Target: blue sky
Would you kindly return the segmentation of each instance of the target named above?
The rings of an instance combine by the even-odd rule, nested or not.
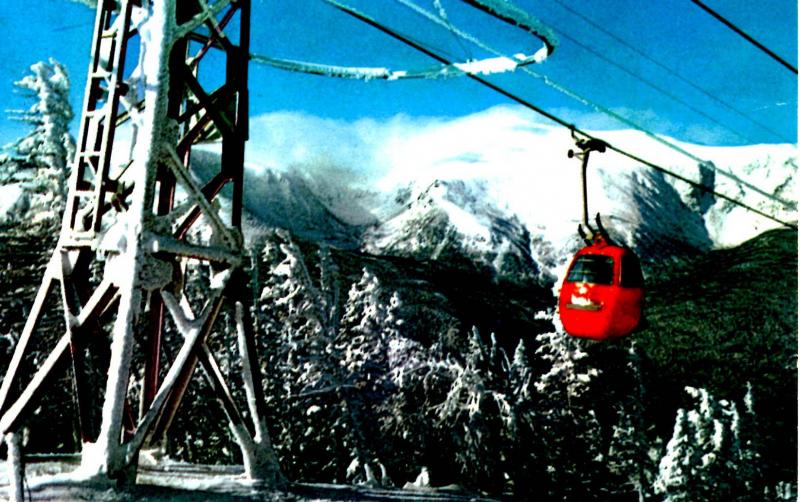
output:
[[[559,46],[546,62],[533,68],[556,82],[655,131],[686,141],[710,144],[736,144],[794,142],[797,134],[797,77],[686,0],[541,0],[514,0],[515,4],[544,22],[558,34]],[[457,117],[474,113],[509,101],[467,79],[384,82],[349,81],[287,72],[253,65],[251,69],[251,115],[282,111],[300,111],[314,116],[350,121],[366,118],[385,119],[400,114],[415,117]],[[434,62],[317,0],[253,0],[252,52],[270,56],[352,66],[383,66],[395,69],[427,68]],[[73,82],[72,101],[77,113],[81,105],[94,11],[69,0],[29,0],[24,3],[0,1],[0,101],[5,109],[24,107],[12,84],[35,62],[52,56],[68,66]],[[797,3],[793,0],[706,0],[706,3],[796,66],[797,62]],[[456,60],[487,57],[486,53],[425,20],[392,0],[351,0],[350,4]],[[584,128],[626,128],[523,74],[515,73],[490,77],[493,81]],[[440,0],[453,24],[508,54],[535,51],[539,46],[533,38],[456,0]],[[659,67],[567,10],[575,11],[660,62]],[[0,121],[0,143],[6,144],[25,131],[3,117]],[[434,11],[434,0],[414,0],[419,5]],[[686,79],[715,98],[711,98],[680,79]],[[653,88],[655,86],[686,103],[680,103]],[[644,83],[630,74],[639,75],[650,83]],[[682,76],[671,75],[663,66]],[[602,58],[616,62],[622,70]]]

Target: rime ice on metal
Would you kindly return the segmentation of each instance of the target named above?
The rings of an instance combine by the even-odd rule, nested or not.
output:
[[[203,366],[243,453],[246,476],[273,485],[283,481],[266,432],[261,378],[252,376],[258,368],[247,303],[241,231],[244,145],[248,134],[247,76],[250,11],[249,1],[169,2],[123,0],[99,4],[79,137],[59,241],[0,389],[0,434],[17,431],[62,360],[72,357],[81,438],[83,445],[82,464],[74,477],[103,480],[134,481],[140,448],[157,446],[169,428],[198,363]],[[232,394],[206,341],[226,300],[235,304],[248,410],[245,416]],[[51,293],[60,289],[66,332],[30,381],[19,369]],[[84,341],[112,321],[110,359],[99,428],[92,423],[99,405],[90,399],[92,382],[83,369]],[[212,180],[200,186],[189,172],[193,144],[221,138],[222,159]],[[227,61],[225,81],[218,89],[207,89],[198,72],[208,52],[218,50]],[[168,315],[184,343],[168,367],[162,368],[161,338]],[[229,184],[234,189],[229,221],[224,221],[211,201]],[[132,364],[135,347],[144,351],[143,380],[136,395],[131,392],[130,377],[141,373]],[[192,272],[195,281],[206,280],[207,297],[184,286]],[[124,152],[115,135],[126,127],[132,137],[130,149]],[[139,417],[134,419],[131,400],[139,398]],[[102,278],[95,280],[93,265],[103,265]],[[138,53],[137,65],[125,65],[126,57]],[[207,279],[197,271],[200,266],[211,268]]]

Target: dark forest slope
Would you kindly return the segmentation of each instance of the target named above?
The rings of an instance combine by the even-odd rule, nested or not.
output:
[[[796,475],[797,383],[796,376],[797,342],[797,273],[797,231],[773,229],[735,248],[713,251],[678,265],[660,267],[649,274],[646,313],[648,326],[634,337],[651,364],[648,373],[653,418],[668,435],[677,408],[683,403],[685,386],[704,387],[718,398],[741,401],[749,381],[753,386],[756,411],[763,429],[764,460],[771,464],[775,472],[783,471],[790,479]]]
[[[734,248],[714,251],[677,263],[651,265],[647,275],[646,326],[632,337],[609,343],[581,342],[602,374],[596,386],[598,413],[602,413],[603,403],[617,403],[630,388],[630,382],[623,382],[628,347],[635,341],[643,360],[646,417],[665,441],[670,437],[677,409],[688,406],[685,386],[704,387],[716,397],[741,403],[748,381],[753,387],[760,431],[761,453],[770,482],[796,478],[797,389],[796,384],[797,332],[797,231],[773,230]],[[513,347],[518,336],[532,340],[537,332],[551,329],[546,322],[535,318],[536,311],[553,306],[545,288],[517,288],[498,283],[482,268],[465,263],[434,263],[412,259],[370,256],[352,251],[332,251],[344,286],[359,275],[363,266],[372,270],[389,290],[398,291],[404,301],[400,315],[412,322],[406,323],[407,335],[427,345],[436,328],[454,327],[453,336],[477,324],[484,333],[496,332],[502,345]],[[5,228],[0,234],[0,308],[3,334],[19,332],[54,242],[53,233],[42,228]],[[33,418],[30,451],[73,451],[72,413],[50,413],[51,409],[71,410],[69,390],[55,393],[43,402],[41,417]],[[0,345],[0,370],[5,369],[10,355],[9,346]],[[316,244],[304,244],[306,256],[316,256]],[[70,389],[68,378],[58,387]],[[56,434],[41,434],[43,428]]]

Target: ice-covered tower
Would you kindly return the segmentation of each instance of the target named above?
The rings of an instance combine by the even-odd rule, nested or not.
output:
[[[89,476],[120,480],[133,479],[142,446],[157,443],[169,426],[198,364],[202,365],[240,445],[248,476],[269,483],[280,482],[280,473],[266,432],[263,396],[249,314],[241,228],[244,148],[248,133],[249,0],[99,0],[80,129],[61,234],[0,389],[0,433],[17,431],[45,388],[71,359],[83,449],[81,472]],[[232,394],[206,341],[227,301],[237,322],[236,331],[242,362],[248,421]],[[38,368],[29,363],[40,322],[50,309],[63,314],[63,334]],[[221,143],[220,165],[211,179],[197,181],[190,171],[192,145],[211,140]],[[84,364],[97,354],[110,354],[107,381],[88,377]],[[182,344],[170,362],[160,347],[166,323],[182,338]],[[214,198],[228,186],[232,204],[223,216]],[[145,361],[139,368],[133,360]]]

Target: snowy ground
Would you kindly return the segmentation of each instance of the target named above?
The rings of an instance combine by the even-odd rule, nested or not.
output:
[[[214,466],[179,464],[157,467],[140,467],[136,486],[122,490],[104,485],[79,485],[65,481],[61,475],[75,468],[77,458],[41,458],[28,463],[26,470],[26,500],[37,501],[69,500],[115,502],[150,501],[351,501],[359,500],[374,501],[488,502],[492,500],[454,491],[447,488],[436,490],[392,490],[344,485],[295,483],[285,492],[277,492],[254,486],[241,477],[242,468],[238,466]],[[0,470],[0,500],[8,500],[8,474],[5,462]]]

